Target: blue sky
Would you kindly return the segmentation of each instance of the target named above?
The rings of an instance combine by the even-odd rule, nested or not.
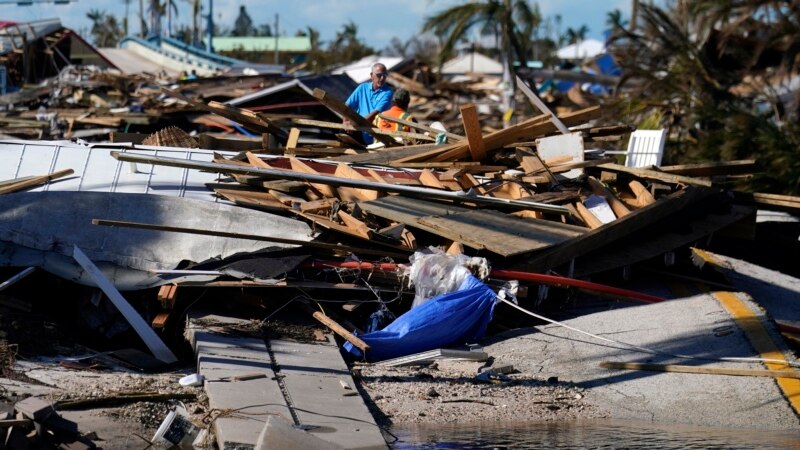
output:
[[[279,14],[279,26],[281,33],[293,34],[299,29],[304,29],[309,26],[319,30],[323,41],[331,40],[344,24],[351,20],[358,25],[358,35],[374,48],[383,49],[394,36],[405,41],[417,34],[425,18],[448,7],[466,2],[453,0],[382,0],[378,1],[340,0],[214,0],[214,19],[230,28],[238,14],[240,6],[244,5],[256,25],[264,23],[275,24],[275,13]],[[38,4],[23,6],[0,4],[0,20],[27,21],[59,17],[65,26],[88,33],[91,23],[86,17],[87,10],[98,9],[123,17],[125,11],[124,0],[76,0],[68,5]],[[601,39],[607,13],[614,9],[619,9],[625,18],[629,18],[631,0],[544,0],[538,2],[541,11],[544,16],[562,15],[561,31],[586,25],[589,29],[588,37]],[[190,7],[187,0],[174,0],[179,10],[175,23],[190,23]],[[134,24],[138,8],[138,0],[131,0],[129,10],[130,23]],[[203,0],[204,12],[209,0]]]

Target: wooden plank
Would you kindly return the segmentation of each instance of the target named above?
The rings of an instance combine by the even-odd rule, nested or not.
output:
[[[770,207],[774,209],[786,210],[791,212],[795,212],[800,209],[800,197],[784,195],[760,193],[752,193],[734,192],[737,201]]]
[[[675,232],[660,232],[654,235],[631,236],[607,247],[601,247],[594,251],[585,254],[575,260],[572,277],[581,278],[660,257],[665,253],[691,244],[742,220],[750,221],[753,210],[749,207],[735,205],[730,212],[722,214],[708,214],[695,217]]]
[[[435,138],[436,135],[440,133],[444,133],[448,138],[457,141],[461,141],[465,140],[465,137],[449,132],[436,129],[430,127],[417,122],[413,122],[396,117],[388,116],[382,113],[378,115],[381,119],[397,123],[411,127],[431,133],[431,136]]]
[[[252,111],[246,110],[228,105],[224,105],[217,102],[210,102],[209,104],[191,99],[175,91],[161,87],[161,91],[171,96],[179,99],[199,109],[217,114],[228,119],[246,126],[246,127],[258,132],[269,133],[285,141],[286,132],[282,129],[275,126],[261,118]],[[218,107],[211,107],[212,103]]]
[[[526,139],[533,139],[543,136],[548,133],[555,131],[555,127],[549,120],[549,116],[541,115],[515,125],[483,136],[484,145],[487,152],[499,149],[506,145]],[[448,161],[457,160],[469,155],[469,145],[463,141],[445,146],[441,146],[430,151],[396,160],[397,163],[425,161]],[[561,121],[570,126],[580,124],[598,117],[600,113],[600,108],[595,106],[560,116]]]
[[[245,151],[258,151],[263,152],[265,149],[261,138],[245,139],[235,139],[218,137],[205,133],[201,133],[198,137],[198,143],[200,148],[214,150]]]
[[[427,169],[423,169],[420,173],[419,180],[423,186],[440,189],[447,189],[440,181],[437,176]]]
[[[165,328],[168,321],[171,315],[171,311],[165,311],[157,314],[153,319],[151,323],[151,326],[156,329],[161,329]]]
[[[161,304],[164,309],[170,310],[174,308],[177,296],[177,285],[173,284],[167,284],[160,287],[157,295],[157,299]]]
[[[75,172],[71,169],[66,169],[58,171],[46,175],[38,176],[18,182],[6,185],[0,188],[0,194],[4,194],[16,192],[47,183],[53,180],[70,175]]]
[[[536,107],[543,113],[549,115],[551,120],[558,130],[563,134],[570,134],[570,131],[546,105],[532,89],[517,75],[516,77],[517,87],[522,91],[535,107]]]
[[[379,191],[361,189],[344,187],[339,187],[337,190],[340,198],[345,201],[364,200],[373,200],[379,197]],[[347,164],[343,163],[339,163],[334,173],[335,176],[345,178],[365,181],[369,181],[369,180]]]
[[[546,220],[526,219],[491,210],[477,210],[444,216],[427,216],[418,218],[416,222],[436,231],[436,234],[479,250],[485,249],[497,254],[508,257],[546,248],[584,234],[587,231],[581,228]]]
[[[292,127],[290,130],[286,145],[286,150],[293,150],[298,147],[298,142],[300,135],[300,129]]]
[[[473,161],[482,161],[486,156],[486,149],[483,141],[483,137],[477,113],[477,110],[474,104],[467,104],[460,107],[461,117],[468,143],[469,152]]]
[[[642,206],[646,206],[655,203],[656,201],[653,195],[638,181],[633,180],[628,183],[628,185],[635,196],[638,204]]]
[[[800,371],[794,370],[743,369],[739,368],[717,367],[691,366],[685,365],[623,362],[603,361],[598,365],[603,368],[622,370],[638,370],[664,372],[736,376],[784,378],[800,379]]]
[[[654,170],[627,167],[622,165],[609,163],[596,166],[604,170],[620,173],[627,173],[641,178],[666,182],[690,185],[690,186],[711,187],[712,183],[710,180],[674,175]]]
[[[628,215],[615,221],[532,257],[519,267],[525,271],[536,272],[552,269],[599,247],[611,244],[629,235],[634,232],[659,221],[694,203],[719,192],[718,190],[693,187],[688,187],[682,190],[675,192],[651,205],[634,211]]]
[[[255,207],[259,209],[265,209],[271,211],[284,211],[292,207],[292,203],[287,204],[277,199],[274,194],[269,192],[251,191],[228,189],[215,189],[215,192],[226,199],[239,205]]]
[[[120,293],[113,284],[87,256],[80,250],[78,246],[74,246],[73,251],[73,257],[104,293],[130,324],[156,358],[168,364],[175,362],[178,360],[171,351],[158,336],[148,325],[139,314],[127,301]]]
[[[319,173],[302,161],[295,158],[291,158],[289,159],[292,170],[297,172],[315,175],[318,175]],[[309,182],[307,183],[323,195],[323,196],[331,198],[337,198],[336,189],[329,185],[321,183],[315,183]]]
[[[602,227],[604,224],[590,211],[584,206],[582,202],[576,202],[575,205],[577,211],[580,217],[587,226],[592,229],[596,229]]]
[[[603,185],[600,181],[593,177],[587,177],[587,181],[592,191],[597,195],[605,197],[612,210],[618,218],[626,216],[631,212],[616,196],[616,195]]]
[[[345,104],[337,99],[329,95],[323,90],[315,88],[311,95],[335,113],[361,127],[372,128],[372,124],[368,122],[365,118],[361,116],[351,109]],[[392,137],[375,133],[373,137],[380,142],[384,143],[387,147],[399,145]]]
[[[738,160],[734,161],[725,161],[665,166],[660,166],[658,170],[668,173],[679,175],[695,177],[705,177],[747,174],[761,171],[754,160]]]
[[[337,215],[344,225],[355,233],[362,238],[366,240],[371,240],[373,236],[372,230],[364,223],[351,215],[342,210],[337,211]]]
[[[345,329],[340,325],[321,312],[317,311],[311,315],[316,319],[337,334],[361,350],[362,352],[366,352],[370,350],[370,346],[360,339]]]

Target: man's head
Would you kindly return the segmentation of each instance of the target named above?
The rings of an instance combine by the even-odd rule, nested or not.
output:
[[[407,109],[410,102],[410,93],[406,89],[400,88],[394,91],[392,101],[398,106],[404,109]]]
[[[385,65],[381,63],[375,63],[372,67],[370,75],[371,77],[373,90],[381,87],[385,83],[388,72]]]

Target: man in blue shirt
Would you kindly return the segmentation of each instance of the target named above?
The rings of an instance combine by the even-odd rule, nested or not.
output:
[[[372,67],[370,75],[371,81],[360,84],[347,99],[345,104],[367,120],[371,124],[379,113],[387,110],[392,106],[391,101],[393,93],[392,89],[388,86],[385,83],[388,72],[385,65],[381,63],[375,63]],[[362,132],[361,136],[365,144],[369,145],[373,143],[373,139],[370,134]]]

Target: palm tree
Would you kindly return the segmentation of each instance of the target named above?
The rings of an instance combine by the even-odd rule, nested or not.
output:
[[[581,57],[579,52],[581,43],[584,39],[589,30],[585,24],[578,29],[568,28],[566,34],[567,40],[569,44],[575,44],[575,49],[576,59],[580,59]]]
[[[508,80],[515,91],[515,77],[510,75],[514,72],[513,66],[514,60],[518,58],[522,64],[526,65],[526,51],[519,39],[522,30],[530,30],[540,22],[541,17],[533,12],[526,0],[485,0],[470,2],[444,10],[426,19],[423,25],[422,32],[432,32],[436,35],[444,38],[440,56],[451,54],[457,43],[466,37],[475,26],[481,26],[480,32],[491,32],[500,37],[501,54],[504,60],[504,80]],[[440,64],[444,61],[440,57]]]

